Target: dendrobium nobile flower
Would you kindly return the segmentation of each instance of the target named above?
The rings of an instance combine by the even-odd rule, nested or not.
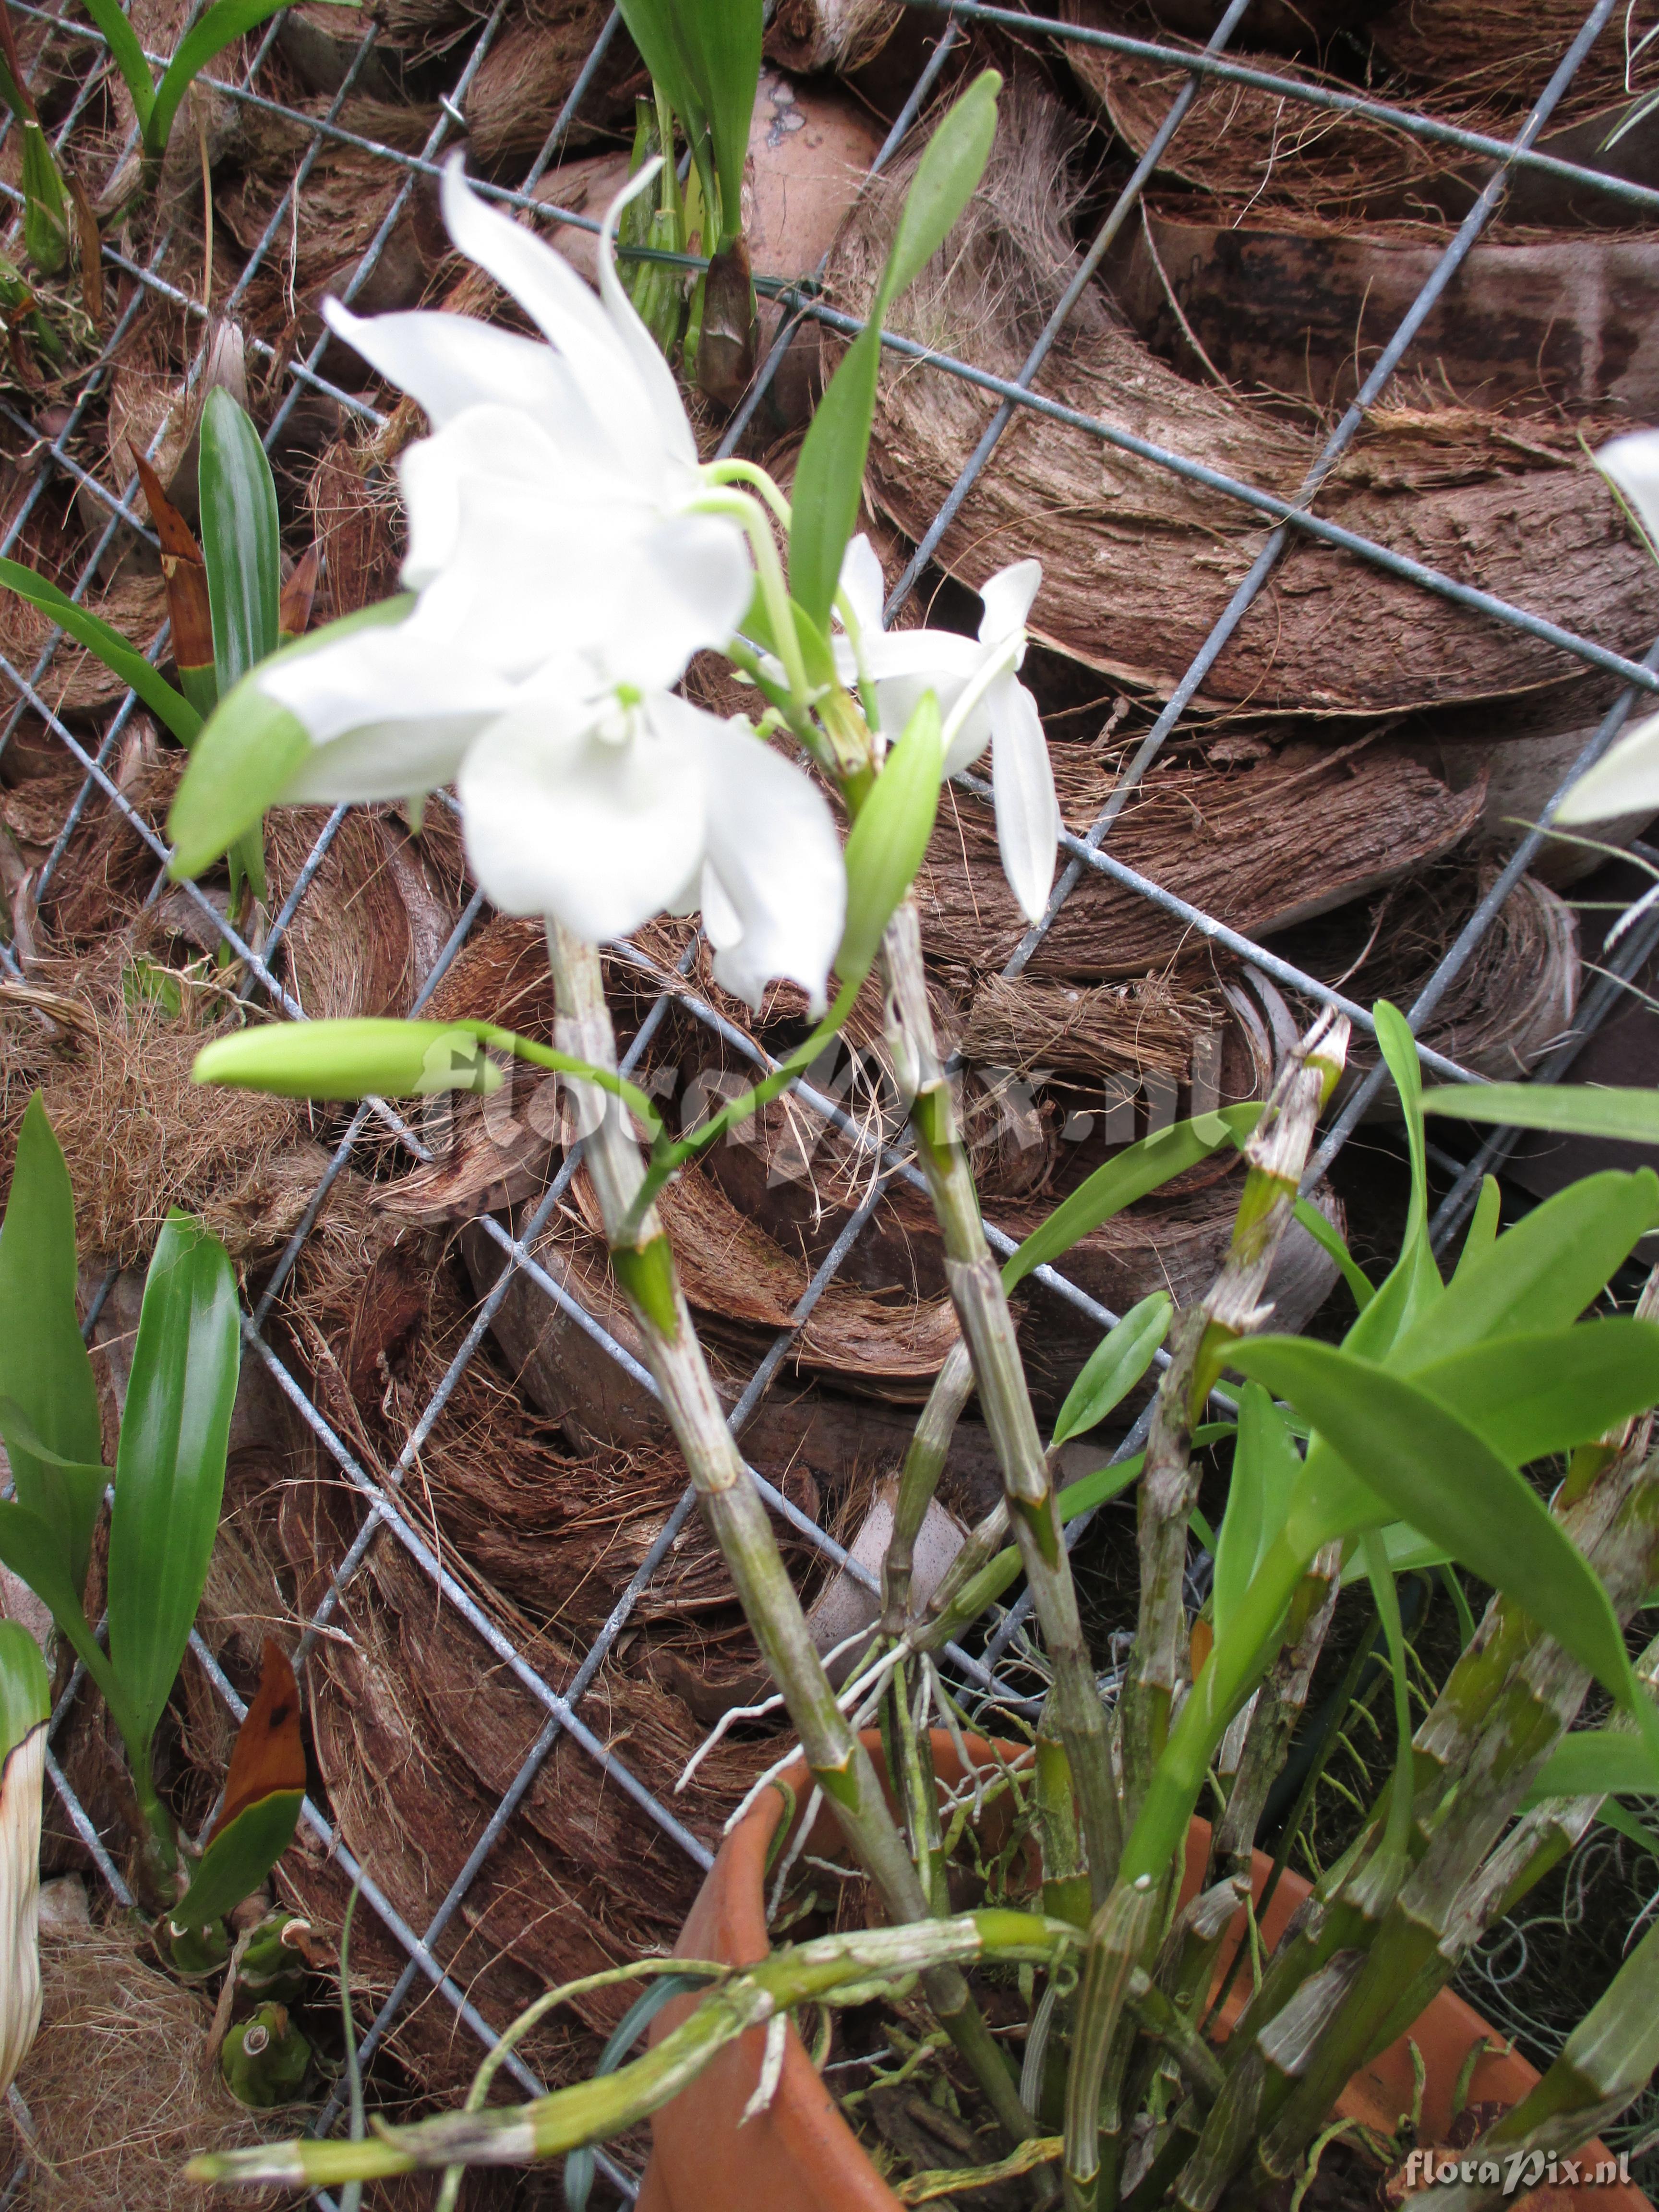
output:
[[[819,1004],[842,923],[846,885],[828,803],[807,776],[757,738],[670,694],[695,652],[728,641],[749,606],[754,579],[742,523],[729,513],[699,511],[711,491],[672,374],[616,277],[611,244],[621,199],[605,218],[597,297],[557,252],[473,193],[455,156],[442,178],[442,211],[454,243],[517,300],[547,343],[439,311],[359,319],[331,301],[330,326],[422,408],[433,428],[398,463],[410,529],[402,581],[416,597],[406,618],[276,658],[256,681],[307,731],[313,748],[283,799],[332,803],[417,797],[456,779],[469,854],[482,888],[504,911],[547,913],[592,942],[627,933],[662,910],[702,906],[720,981],[756,1004],[770,977],[788,976]]]
[[[945,775],[956,775],[993,749],[993,789],[1000,857],[1011,890],[1028,921],[1042,917],[1052,887],[1060,823],[1049,756],[1036,701],[1017,678],[1026,648],[1025,619],[1041,582],[1041,564],[1025,559],[990,576],[980,592],[983,611],[977,640],[953,632],[927,628],[882,629],[883,580],[879,562],[866,536],[852,539],[843,560],[840,584],[858,635],[838,632],[835,643],[838,672],[846,684],[866,677],[875,690],[883,730],[890,741],[902,732],[925,692],[935,693],[945,735]]]

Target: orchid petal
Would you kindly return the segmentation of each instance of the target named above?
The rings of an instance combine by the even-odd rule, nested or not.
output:
[[[587,406],[603,429],[612,467],[645,485],[660,480],[662,456],[651,452],[641,432],[655,416],[629,355],[596,295],[553,248],[476,195],[464,176],[460,154],[446,163],[441,191],[445,222],[456,246],[507,290],[551,342],[557,345]]]
[[[673,373],[621,283],[615,267],[615,236],[621,213],[634,198],[651,186],[663,164],[659,155],[642,167],[612,200],[603,219],[599,240],[598,266],[600,295],[618,337],[628,352],[651,405],[664,455],[694,475],[699,463],[696,443]]]
[[[1571,787],[1553,817],[1559,823],[1583,823],[1659,811],[1659,714],[1643,720],[1620,738],[1609,751]]]
[[[1600,449],[1595,456],[1597,466],[1613,481],[1635,509],[1651,543],[1659,546],[1659,430],[1650,430],[1621,436]]]
[[[401,574],[405,588],[419,590],[434,579],[454,556],[459,531],[463,488],[489,483],[504,487],[504,495],[526,511],[526,528],[536,536],[556,536],[573,527],[563,510],[576,505],[603,506],[612,518],[629,513],[643,520],[653,512],[602,469],[582,465],[584,453],[591,455],[596,434],[591,422],[571,421],[572,435],[562,445],[531,418],[510,406],[490,403],[467,409],[436,434],[409,447],[398,459],[398,473],[409,521],[409,541]],[[576,401],[572,417],[586,416]]]
[[[490,403],[521,410],[548,428],[564,425],[581,403],[565,362],[547,344],[468,316],[438,311],[411,311],[360,319],[331,297],[323,302],[323,317],[335,334],[360,354],[380,375],[413,398],[439,431],[469,407]]]
[[[993,684],[988,700],[994,735],[993,787],[999,850],[1006,878],[1027,921],[1039,921],[1046,908],[1054,878],[1060,822],[1048,751],[1038,710],[1030,692],[1010,676]]]
[[[865,533],[858,533],[848,543],[843,558],[839,581],[858,624],[866,653],[881,631],[884,591],[884,580],[878,558]]]
[[[480,885],[500,910],[514,915],[552,914],[577,935],[593,944],[626,934],[663,910],[692,875],[702,855],[704,834],[704,769],[699,748],[685,743],[670,717],[665,726],[639,710],[605,721],[567,716],[545,703],[516,709],[492,724],[469,750],[458,777],[467,853]],[[687,714],[699,711],[673,701]]]
[[[978,634],[981,641],[988,643],[1009,637],[1022,630],[1042,581],[1042,563],[1036,559],[1025,559],[1006,568],[989,578],[981,588],[983,611]]]
[[[315,651],[280,656],[258,674],[258,688],[295,715],[313,739],[314,749],[283,797],[286,803],[361,803],[403,798],[437,788],[451,780],[471,738],[512,700],[512,690],[494,671],[423,633],[417,615],[394,628],[371,628]]]
[[[699,713],[702,745],[708,771],[708,867],[717,878],[721,899],[704,908],[715,951],[715,980],[757,1009],[769,981],[786,977],[806,990],[815,1012],[823,1008],[828,971],[842,938],[845,913],[845,870],[830,806],[809,778],[740,723],[722,723]],[[695,714],[684,702],[666,699],[653,704],[653,716],[671,708]],[[733,921],[741,934],[731,938]]]

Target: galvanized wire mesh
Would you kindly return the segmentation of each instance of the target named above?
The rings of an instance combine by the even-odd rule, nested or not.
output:
[[[913,591],[954,516],[1022,410],[1043,414],[1081,439],[1121,448],[1236,501],[1270,525],[1253,564],[1086,834],[1063,837],[1066,860],[1048,911],[1020,944],[1005,972],[1020,974],[1078,884],[1093,872],[1130,889],[1273,977],[1371,1027],[1367,1009],[1118,860],[1108,842],[1124,802],[1178,727],[1209,671],[1297,534],[1315,537],[1504,626],[1560,647],[1614,687],[1606,716],[1571,775],[1606,751],[1641,696],[1659,689],[1659,642],[1638,661],[1332,524],[1316,511],[1322,489],[1472,247],[1501,207],[1510,175],[1525,167],[1613,196],[1635,216],[1659,216],[1659,192],[1539,153],[1536,142],[1591,47],[1615,15],[1614,0],[1596,0],[1513,142],[1226,59],[1225,50],[1249,18],[1249,0],[1234,0],[1202,55],[965,0],[911,0],[941,19],[931,53],[872,168],[888,162],[922,110],[964,27],[978,21],[1033,37],[1091,42],[1186,72],[1164,124],[1115,198],[1018,377],[1009,380],[884,332],[889,348],[980,386],[998,401],[977,446],[915,549],[887,605],[889,621]],[[1486,185],[1291,501],[1227,477],[1044,396],[1036,387],[1051,349],[1125,222],[1206,76],[1270,90],[1288,102],[1386,121],[1405,134],[1493,162]],[[404,1504],[403,1485],[516,1278],[533,1283],[649,1391],[652,1378],[532,1255],[536,1240],[576,1170],[574,1150],[516,1236],[488,1214],[477,1223],[501,1253],[501,1273],[392,1465],[368,1467],[337,1432],[268,1339],[267,1322],[332,1185],[374,1123],[420,1158],[425,1148],[394,1110],[374,1101],[356,1112],[257,1305],[243,1317],[243,1339],[362,1504],[359,1532],[303,1631],[295,1663],[301,1667],[375,1543],[398,1545],[545,1716],[531,1750],[422,1929],[410,1926],[336,1833],[325,1808],[307,1801],[303,1815],[406,1955],[407,1963],[362,2041],[368,2060],[419,1984],[430,1984],[483,2048],[496,2035],[445,1966],[444,1940],[477,1877],[561,1734],[569,1735],[699,1867],[710,1854],[583,1722],[583,1698],[694,1509],[689,1486],[562,1692],[554,1689],[444,1563]],[[411,192],[438,173],[440,155],[461,124],[460,104],[501,25],[507,0],[498,0],[471,40],[428,138],[417,155],[374,143],[336,119],[376,44],[371,21],[327,114],[305,117],[258,89],[274,26],[238,80],[211,80],[223,94],[285,116],[307,135],[295,175],[222,310],[233,313],[284,229],[296,196],[326,142],[357,146],[403,173],[398,193],[341,295],[349,302],[368,281]],[[130,692],[89,752],[41,694],[62,635],[56,632],[29,669],[0,664],[18,699],[0,730],[2,751],[25,708],[33,708],[84,769],[84,781],[42,873],[46,889],[87,807],[100,800],[118,810],[153,852],[160,880],[167,850],[112,779],[108,764],[137,702]],[[755,1370],[730,1416],[739,1435],[817,1302],[840,1270],[893,1179],[921,1180],[906,1151],[871,1135],[803,1079],[799,1095],[846,1137],[876,1152],[868,1192]],[[67,450],[100,380],[94,376],[43,453],[37,479],[0,544],[9,553],[49,483],[68,478],[100,502],[108,520],[71,592],[82,597],[118,528],[150,535],[133,508],[137,479],[112,493]],[[192,885],[188,892],[283,1012],[305,1018],[270,965],[346,813],[336,809],[257,954]],[[532,195],[559,151],[620,25],[613,11],[518,191],[484,188],[539,222],[592,223]],[[1419,1029],[1474,952],[1546,835],[1542,827],[1522,842],[1408,1012]],[[741,439],[794,333],[809,319],[849,335],[860,325],[827,306],[808,271],[796,285],[774,285],[785,313],[753,390],[728,426],[723,452]],[[1658,915],[1626,938],[1610,975],[1588,993],[1571,1036],[1539,1072],[1557,1080],[1659,939]],[[385,418],[321,374],[325,337],[302,358],[283,361],[257,336],[251,342],[283,380],[266,444],[276,440],[301,392],[319,390],[367,423]],[[690,954],[632,1040],[630,1066],[675,1006],[759,1066],[765,1057],[684,981]],[[105,249],[133,289],[113,344],[149,293],[205,324],[204,308],[160,275],[165,239],[146,266]],[[1454,1181],[1435,1223],[1443,1243],[1461,1221],[1482,1170],[1503,1160],[1509,1139],[1498,1131]],[[126,1902],[119,1873],[54,1759],[48,1760],[52,1785],[112,1891]],[[769,1506],[838,1567],[871,1582],[826,1533],[757,1473]],[[985,1691],[1025,1618],[1017,1604],[981,1659],[952,1655],[966,1687]],[[1380,1069],[1360,1085],[1328,1133],[1309,1183],[1327,1171],[1383,1079]],[[1035,1279],[1103,1330],[1115,1317],[1060,1270],[1041,1268]],[[483,907],[472,898],[410,1012],[419,1011],[467,940]],[[88,46],[88,88],[103,42],[97,33],[16,0],[13,4]],[[192,1648],[232,1715],[243,1712],[237,1693],[198,1637]],[[1440,1054],[1425,1051],[1428,1066],[1452,1079],[1476,1079]],[[542,2086],[516,2052],[507,2069],[530,2094]],[[636,2178],[606,2157],[602,2168],[626,2197]],[[81,1688],[78,1669],[53,1714],[54,1730]],[[343,2092],[323,2108],[319,2130],[338,2124]],[[1004,1253],[1014,1242],[990,1222],[991,1243]],[[58,134],[71,134],[88,88]],[[0,942],[0,963],[18,973],[11,949]],[[1145,1416],[1121,1449],[1140,1442]]]

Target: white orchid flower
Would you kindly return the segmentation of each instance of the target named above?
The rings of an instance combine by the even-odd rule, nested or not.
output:
[[[858,629],[857,646],[843,631],[835,640],[838,674],[850,685],[862,672],[875,687],[883,730],[890,740],[900,734],[925,692],[935,693],[945,724],[946,775],[957,774],[993,747],[993,784],[999,851],[1006,880],[1024,916],[1035,922],[1045,909],[1054,878],[1060,820],[1047,745],[1036,701],[1017,678],[1026,648],[1025,619],[1041,583],[1041,564],[1028,558],[989,578],[981,592],[983,611],[977,640],[932,628],[885,631],[881,627],[884,586],[879,562],[866,538],[860,534],[848,546],[839,581]]]
[[[1583,823],[1659,811],[1659,714],[1639,720],[1568,791],[1554,818],[1563,823]],[[1652,548],[1659,549],[1659,429],[1622,435],[1599,451],[1596,463],[1632,507]]]
[[[725,644],[749,605],[752,578],[742,526],[726,514],[693,512],[708,490],[675,380],[616,276],[611,246],[624,192],[605,218],[598,298],[557,252],[471,191],[454,156],[441,185],[444,216],[454,243],[518,301],[548,343],[448,313],[416,311],[361,320],[331,301],[324,308],[331,328],[427,412],[434,434],[408,448],[398,465],[410,528],[402,582],[418,597],[406,619],[273,660],[258,687],[301,721],[314,747],[283,797],[331,803],[411,797],[450,781],[479,732],[517,702],[528,679],[556,667],[575,694],[590,699],[621,684],[649,690],[673,684],[697,649]]]
[[[802,986],[817,1013],[844,923],[845,877],[839,842],[827,802],[803,773],[771,750],[740,718],[728,723],[659,688],[581,703],[551,690],[497,719],[469,749],[458,775],[467,851],[480,886],[501,911],[551,915],[589,943],[623,936],[659,912],[701,906],[718,981],[757,1009],[768,981],[784,976]]]
[[[42,1992],[38,1947],[40,1857],[44,1763],[51,1702],[50,1686],[40,1650],[28,1630],[15,1620],[0,1621],[0,2095],[9,2088],[37,2033],[41,2015]]]

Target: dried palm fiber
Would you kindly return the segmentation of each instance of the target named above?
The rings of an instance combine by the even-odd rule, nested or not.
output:
[[[303,350],[321,334],[320,306],[325,295],[343,289],[400,195],[405,199],[395,226],[353,303],[356,312],[371,314],[417,305],[447,246],[432,195],[422,189],[407,191],[408,176],[400,166],[360,147],[325,139],[244,295],[246,313],[255,326]],[[297,101],[293,116],[246,106],[240,129],[225,157],[230,177],[215,187],[216,219],[246,253],[262,241],[312,141],[307,121],[328,112],[332,101],[318,95]],[[435,110],[389,102],[348,98],[338,119],[345,128],[398,150],[418,152],[428,137]]]
[[[195,354],[183,352],[179,318],[156,301],[140,309],[128,340],[122,345],[109,383],[105,425],[105,479],[118,495],[132,480],[131,451],[145,453],[175,505],[192,520],[198,512],[198,424],[210,390],[222,386],[245,408],[248,404],[244,336],[239,325],[219,321],[210,326],[202,370],[192,384],[186,370]],[[109,510],[82,488],[76,505],[88,532],[103,532]],[[144,556],[136,545],[121,548],[120,556],[130,565]]]
[[[1583,27],[1585,13],[1574,0],[1547,0],[1521,9],[1504,0],[1402,0],[1381,14],[1370,28],[1373,51],[1386,65],[1398,71],[1439,105],[1492,102],[1522,114],[1528,111]],[[1650,89],[1656,80],[1651,52],[1635,52],[1641,31],[1634,9],[1613,16],[1582,64],[1566,96],[1566,114],[1581,114]]]
[[[193,2153],[250,2144],[289,2130],[283,2116],[258,2118],[234,2101],[206,2054],[212,2007],[206,1996],[158,1970],[135,1930],[114,1922],[106,1925],[44,1925],[40,1934],[45,2005],[40,2032],[15,2081],[33,2125],[33,2142],[18,2131],[30,2171],[22,2203],[44,2212],[175,2212],[206,2207],[216,2192],[184,2183],[181,2168]],[[256,2191],[248,2202],[270,2212],[289,2199],[285,2191]]]
[[[1430,1016],[1421,1033],[1425,1042],[1473,1072],[1500,1081],[1518,1079],[1571,1033],[1579,994],[1581,971],[1577,919],[1571,906],[1545,884],[1524,875],[1512,890],[1476,949]],[[1277,947],[1304,955],[1308,971],[1329,980],[1346,971],[1345,992],[1365,1003],[1382,996],[1407,1008],[1426,984],[1496,876],[1496,867],[1450,863],[1409,886],[1392,886],[1370,906],[1358,905],[1321,923],[1319,933],[1293,933]],[[1361,1073],[1375,1060],[1375,1048],[1361,1038],[1354,1058]]]
[[[803,74],[832,70],[850,74],[866,65],[883,50],[900,22],[904,10],[896,0],[780,0],[765,30],[766,58],[785,70]]]
[[[65,717],[109,706],[124,696],[127,687],[96,655],[64,637],[36,689],[49,709]],[[165,584],[158,574],[125,574],[106,590],[92,586],[82,597],[86,607],[142,649],[149,646],[167,618]],[[55,627],[50,617],[9,590],[0,591],[0,653],[24,678],[29,678]],[[21,696],[17,686],[0,672],[0,685],[9,704]],[[21,548],[16,557],[35,563],[30,552]]]
[[[1243,933],[1251,936],[1341,903],[1452,848],[1479,821],[1485,790],[1479,771],[1463,790],[1451,791],[1401,742],[1379,734],[1335,748],[1294,739],[1258,759],[1235,759],[1221,767],[1177,759],[1158,764],[1126,803],[1109,840],[1112,857]],[[916,888],[926,935],[939,965],[981,974],[1006,966],[1026,927],[1000,875],[991,809],[969,794],[957,793],[936,827]],[[1077,885],[1035,954],[1027,974],[1091,981],[1133,975],[1202,948],[1189,923],[1165,914],[1139,893],[1091,870]],[[1080,744],[1050,747],[1063,815],[1079,833],[1097,815],[1113,786],[1114,763]]]
[[[1213,78],[1205,82],[1159,163],[1159,173],[1229,198],[1335,217],[1440,213],[1456,220],[1467,213],[1491,173],[1491,163],[1372,120],[1305,105],[1290,95]],[[1610,27],[1538,142],[1538,151],[1650,184],[1659,133],[1645,123],[1611,149],[1604,142],[1627,114],[1616,29]],[[1073,43],[1066,49],[1071,69],[1115,131],[1138,157],[1145,153],[1189,75],[1173,65]],[[1508,221],[1627,228],[1631,210],[1593,187],[1568,187],[1540,173],[1522,170],[1512,179],[1504,204]],[[1507,98],[1437,89],[1431,103],[1435,118],[1495,137],[1511,137],[1583,21],[1580,15],[1559,33],[1553,55],[1528,77],[1523,71]],[[1104,0],[1066,0],[1068,19],[1083,26],[1146,36],[1146,21]],[[1253,55],[1237,45],[1231,58],[1324,89],[1352,94],[1353,83],[1306,64]],[[1370,88],[1372,95],[1407,109],[1422,104],[1419,91],[1385,81]],[[1634,80],[1643,88],[1655,81],[1651,49]]]
[[[295,911],[284,944],[289,987],[307,1015],[315,1018],[402,1013],[424,983],[459,917],[465,894],[459,836],[445,808],[432,808],[429,831],[416,840],[393,810],[354,807],[340,823]],[[266,823],[267,868],[274,908],[282,906],[330,818],[327,808],[296,807],[274,809]]]
[[[1153,350],[1191,376],[1218,375],[1235,386],[1287,396],[1324,414],[1346,405],[1443,254],[1446,234],[1439,225],[1404,221],[1348,230],[1299,213],[1250,213],[1185,201],[1144,207],[1109,275],[1114,299]],[[1443,294],[1424,335],[1401,362],[1401,374],[1437,385],[1437,399],[1491,410],[1524,404],[1646,422],[1659,411],[1659,341],[1652,337],[1659,295],[1651,239],[1630,234],[1585,237],[1510,232],[1477,243]],[[1526,424],[1513,432],[1517,456],[1529,453]],[[1547,443],[1540,457],[1553,466],[1558,453]]]
[[[882,142],[882,128],[866,110],[837,86],[795,81],[769,68],[761,74],[750,128],[744,197],[744,222],[754,275],[763,278],[793,279],[812,276],[839,232]],[[538,183],[534,196],[550,205],[592,217],[601,216],[626,177],[629,156],[621,152],[563,164]],[[819,387],[819,346],[810,323],[798,333],[767,391],[762,428],[804,428]],[[555,225],[544,234],[591,283],[596,283],[597,238],[574,225]],[[763,359],[785,313],[781,304],[762,296],[758,303],[760,355]]]
[[[1036,634],[1115,678],[1166,696],[1194,657],[1261,544],[1262,523],[1242,507],[1077,432],[1020,411],[940,544],[940,565],[972,585],[1011,560],[1037,553],[1046,572],[1033,623]],[[1345,526],[1624,648],[1659,626],[1659,580],[1590,465],[1563,435],[1559,465],[1521,466],[1500,422],[1400,410],[1376,414],[1322,493],[1321,511]],[[1567,657],[1316,542],[1296,542],[1206,678],[1200,702],[1272,710],[1351,714],[1520,694],[1565,674]],[[1048,95],[1017,82],[1007,100],[986,179],[950,249],[900,303],[902,331],[1012,374],[1076,257],[1065,230],[1065,161],[1073,130]],[[1114,320],[1102,295],[1081,301],[1044,382],[1069,404],[1285,496],[1293,493],[1316,454],[1312,436],[1175,375]],[[873,493],[902,530],[918,537],[967,461],[995,402],[945,372],[907,362],[884,367],[869,466]],[[876,182],[838,245],[830,283],[839,302],[858,310],[868,299],[908,165]]]
[[[610,13],[608,0],[526,0],[500,28],[464,97],[471,156],[480,167],[538,155]],[[648,80],[627,36],[614,39],[572,122],[566,143],[583,143],[632,120],[634,97],[649,90]]]

